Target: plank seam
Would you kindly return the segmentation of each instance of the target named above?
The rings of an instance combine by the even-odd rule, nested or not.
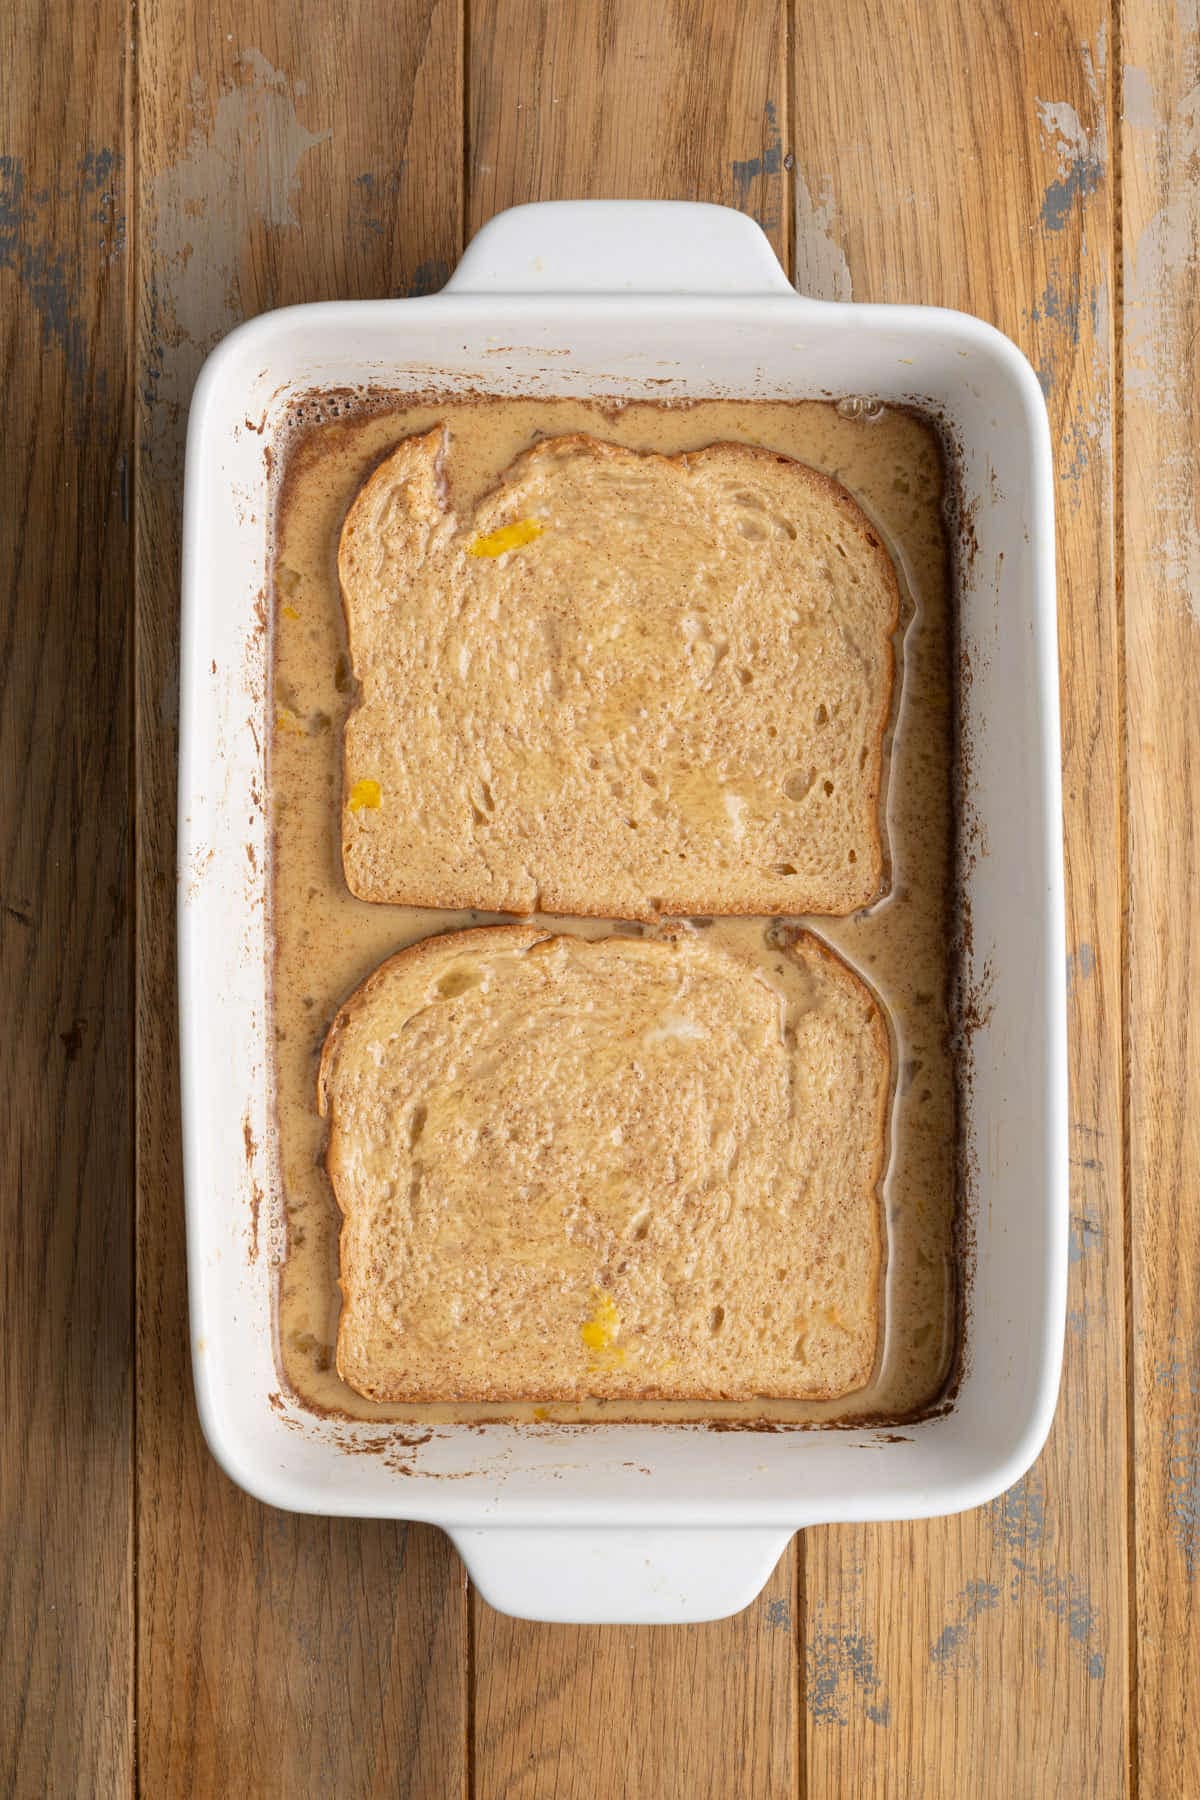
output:
[[[784,15],[784,37],[785,67],[782,87],[785,109],[782,140],[784,154],[782,168],[785,215],[783,221],[783,241],[788,279],[795,283],[796,241],[796,190],[794,138],[797,116],[795,56],[797,33],[795,13],[796,0],[787,0]]]
[[[795,1786],[797,1800],[808,1800],[807,1734],[805,1716],[807,1677],[806,1644],[806,1615],[805,1548],[807,1533],[801,1530],[795,1537],[795,1565],[793,1603],[795,1621],[793,1647],[793,1719]]]
[[[470,74],[471,58],[471,31],[470,0],[462,0],[460,44],[460,53],[462,61],[462,158],[460,206],[460,256],[465,250],[468,240],[470,180],[471,125],[470,114],[471,92]]]
[[[136,0],[125,0],[125,41],[124,148],[126,390],[128,463],[125,480],[129,538],[131,617],[127,653],[127,694],[130,756],[129,807],[130,872],[128,881],[131,942],[130,973],[130,1140],[131,1328],[130,1594],[132,1611],[130,1658],[130,1790],[135,1800],[141,1793],[139,1722],[141,1655],[139,1420],[140,1383],[139,1332],[140,1153],[139,1142],[139,950],[141,849],[138,800],[140,767],[138,713],[139,579],[137,486],[140,455],[139,409],[136,403],[138,366],[137,299],[137,261],[140,242],[137,57],[139,29]]]
[[[1125,1494],[1127,1641],[1127,1790],[1131,1800],[1139,1794],[1138,1608],[1136,1552],[1136,1439],[1134,1263],[1131,1169],[1131,946],[1129,881],[1130,781],[1125,578],[1126,544],[1124,474],[1125,349],[1123,227],[1124,174],[1121,87],[1123,76],[1123,0],[1111,0],[1109,102],[1112,123],[1113,215],[1113,429],[1112,444],[1113,582],[1116,634],[1116,671],[1119,769],[1117,846],[1120,949],[1121,1210],[1122,1220],[1125,1380]]]
[[[476,1766],[475,1743],[476,1721],[476,1632],[477,1596],[470,1578],[464,1572],[463,1590],[466,1613],[465,1650],[465,1696],[466,1704],[464,1770],[464,1788],[466,1800],[476,1800]]]

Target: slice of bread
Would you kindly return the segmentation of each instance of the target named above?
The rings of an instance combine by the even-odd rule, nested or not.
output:
[[[890,1042],[878,1004],[862,980],[812,934],[789,929],[765,968],[690,928],[662,938],[582,938],[516,925],[463,931],[425,940],[387,960],[347,1001],[327,1036],[319,1073],[319,1108],[330,1119],[327,1165],[342,1216],[338,1370],[359,1393],[381,1402],[567,1400],[591,1395],[654,1398],[842,1397],[866,1384],[875,1364],[881,1305],[881,1184],[890,1083]]]
[[[369,901],[638,918],[685,914],[846,913],[876,898],[883,880],[880,791],[884,734],[891,704],[899,589],[883,542],[852,497],[834,481],[782,455],[730,442],[675,457],[635,452],[581,435],[543,441],[517,459],[472,517],[460,520],[446,507],[440,468],[447,436],[441,427],[401,443],[359,490],[340,536],[339,569],[358,699],[345,727],[342,841],[345,876],[353,893]]]

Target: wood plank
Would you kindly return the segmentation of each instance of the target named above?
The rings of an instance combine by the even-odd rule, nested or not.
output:
[[[473,0],[470,10],[468,223],[471,232],[504,207],[542,199],[599,197],[697,199],[735,206],[758,220],[786,265],[790,237],[783,139],[786,119],[785,0],[751,0],[733,7],[716,0],[572,0]]]
[[[499,1615],[473,1592],[476,1646],[473,1763],[476,1800],[593,1800],[602,1793],[626,1800],[696,1800],[700,1796],[753,1796],[753,1800],[790,1800],[798,1791],[794,1554],[788,1552],[757,1601],[730,1620],[684,1627],[573,1627],[536,1624]]]
[[[765,0],[733,9],[714,0],[672,0],[650,8],[636,0],[559,6],[548,0],[475,0],[470,9],[469,77],[470,115],[468,218],[472,231],[502,207],[537,199],[598,196],[696,198],[736,205],[755,215],[785,259],[789,227],[783,149],[786,131],[783,4]],[[474,1767],[478,1797],[586,1796],[607,1792],[644,1800],[700,1795],[791,1796],[797,1788],[794,1614],[795,1557],[789,1550],[760,1601],[735,1620],[689,1628],[572,1630],[507,1620],[475,1597]]]
[[[798,285],[829,298],[939,303],[989,317],[1028,350],[1047,390],[1056,445],[1068,903],[1073,1154],[1071,1316],[1062,1399],[1052,1439],[1036,1470],[1001,1502],[961,1519],[925,1525],[811,1532],[805,1549],[807,1764],[812,1794],[915,1796],[1123,1793],[1127,1771],[1127,1682],[1120,987],[1119,649],[1113,587],[1110,340],[1112,205],[1105,6],[1097,0],[1028,0],[1019,8],[964,7],[955,0],[857,1],[840,9],[796,0],[794,46]]]
[[[139,1778],[148,1794],[394,1793],[438,1797],[461,1791],[465,1778],[466,1587],[461,1569],[441,1534],[403,1525],[300,1519],[270,1512],[231,1489],[200,1441],[192,1397],[187,1338],[173,977],[174,799],[177,716],[178,527],[183,419],[201,357],[239,319],[280,303],[436,288],[461,249],[461,26],[459,0],[417,0],[384,9],[362,0],[341,9],[336,32],[314,7],[156,0],[140,9],[141,208],[139,234],[137,575],[139,1171]]]
[[[0,1046],[0,1217],[5,1345],[0,1383],[0,1788],[10,1794],[118,1793],[132,1784],[132,1189],[129,637],[126,618],[132,541],[126,508],[131,431],[126,334],[125,8],[18,0],[0,18],[5,103],[0,155],[0,376],[5,397],[5,454],[0,470],[0,977],[6,1015]]]
[[[1133,1318],[1131,1472],[1136,1555],[1137,1769],[1140,1793],[1147,1796],[1200,1792],[1200,1739],[1193,1719],[1200,1667],[1200,1053],[1191,1012],[1200,991],[1200,937],[1195,920],[1200,865],[1200,518],[1197,496],[1200,479],[1200,296],[1200,8],[1191,0],[1169,7],[1127,0],[1122,26],[1123,332],[1122,468],[1128,779],[1128,1139]]]

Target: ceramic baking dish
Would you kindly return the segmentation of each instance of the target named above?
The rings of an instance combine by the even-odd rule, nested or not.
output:
[[[429,298],[311,305],[267,314],[235,330],[210,357],[196,387],[188,435],[183,571],[179,866],[179,935],[183,1110],[192,1345],[199,1412],[211,1450],[235,1482],[271,1505],[311,1512],[429,1520],[448,1530],[487,1600],[513,1614],[570,1621],[693,1621],[733,1612],[755,1596],[794,1530],[824,1521],[893,1520],[953,1512],[989,1500],[1022,1474],[1042,1446],[1055,1407],[1064,1327],[1068,1216],[1065,985],[1051,455],[1045,407],[1033,370],[1009,341],[975,318],[936,309],[816,303],[795,294],[758,227],[729,209],[687,204],[585,202],[523,207],[497,217],[476,236],[446,290]],[[363,1453],[397,1428],[314,1417],[280,1391],[272,1324],[270,1100],[265,788],[269,462],[264,450],[297,395],[367,385],[545,395],[868,397],[933,409],[955,445],[964,535],[960,550],[963,732],[969,760],[968,986],[976,1001],[966,1135],[970,1272],[966,1355],[960,1387],[947,1413],[889,1434],[871,1429],[714,1432],[700,1426],[438,1426],[398,1457]]]

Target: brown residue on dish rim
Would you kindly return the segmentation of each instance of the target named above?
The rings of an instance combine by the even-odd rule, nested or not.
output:
[[[975,1081],[974,1036],[990,1015],[990,1002],[980,1007],[992,980],[990,966],[984,971],[985,993],[968,978],[974,952],[973,925],[969,883],[981,850],[981,823],[975,801],[975,746],[970,727],[969,699],[975,675],[962,633],[962,601],[980,553],[976,523],[979,501],[964,503],[961,482],[962,453],[953,426],[943,413],[938,420],[944,459],[946,536],[950,547],[952,591],[957,599],[951,610],[951,653],[955,672],[954,749],[958,786],[955,828],[953,915],[958,926],[953,962],[954,979],[949,1027],[953,1036],[959,1113],[957,1132],[957,1199],[953,1223],[953,1266],[958,1333],[956,1351],[942,1397],[944,1413],[952,1410],[970,1365],[971,1325],[976,1258],[976,1209],[981,1191],[979,1160],[965,1123],[972,1108]]]
[[[952,1395],[944,1391],[934,1400],[906,1414],[898,1415],[893,1412],[870,1413],[833,1419],[788,1421],[763,1418],[709,1420],[689,1426],[711,1432],[747,1432],[776,1435],[818,1431],[843,1432],[861,1431],[875,1433],[878,1441],[883,1428],[922,1423],[948,1415],[953,1410]],[[670,1426],[675,1429],[683,1428],[675,1420],[638,1421],[638,1426]],[[883,1436],[882,1441],[893,1442],[912,1441],[906,1437],[893,1434]]]
[[[990,1023],[994,1008],[992,993],[994,982],[994,971],[990,957],[985,963],[977,979],[969,985],[965,985],[957,1024],[959,1041],[967,1039]]]
[[[402,1430],[389,1429],[386,1435],[367,1438],[338,1433],[334,1440],[337,1449],[348,1455],[389,1457],[401,1452],[412,1452],[431,1441],[434,1435],[432,1430],[413,1436],[406,1435]]]
[[[791,1423],[762,1417],[757,1419],[715,1419],[704,1422],[701,1428],[707,1431],[719,1433],[734,1432],[750,1432],[774,1435],[787,1431],[812,1428],[809,1422],[799,1422]],[[826,1428],[829,1422],[822,1422],[822,1428]]]
[[[257,1259],[259,1252],[259,1235],[261,1211],[265,1195],[262,1188],[256,1180],[251,1183],[250,1202],[251,1224],[248,1260],[252,1262]]]
[[[416,1455],[423,1446],[433,1440],[435,1435],[431,1429],[411,1436],[401,1429],[385,1427],[385,1434],[365,1438],[349,1432],[337,1432],[333,1439],[334,1447],[346,1456],[378,1456],[392,1474],[445,1481],[469,1479],[478,1474],[476,1469],[449,1471],[417,1467]],[[281,1392],[268,1394],[268,1404],[290,1430],[304,1433],[309,1427],[286,1402]],[[492,1478],[503,1479],[506,1472],[488,1471]],[[318,1410],[304,1401],[305,1411],[312,1412]],[[353,1421],[361,1427],[363,1421]]]
[[[258,1259],[260,1244],[260,1218],[264,1195],[262,1187],[254,1176],[254,1163],[257,1150],[257,1143],[252,1130],[250,1118],[247,1112],[242,1122],[245,1164],[249,1181],[250,1215],[248,1261],[252,1263]]]
[[[207,846],[197,852],[192,859],[188,872],[188,882],[185,891],[185,898],[190,901],[196,897],[215,856],[215,851],[212,846]]]

